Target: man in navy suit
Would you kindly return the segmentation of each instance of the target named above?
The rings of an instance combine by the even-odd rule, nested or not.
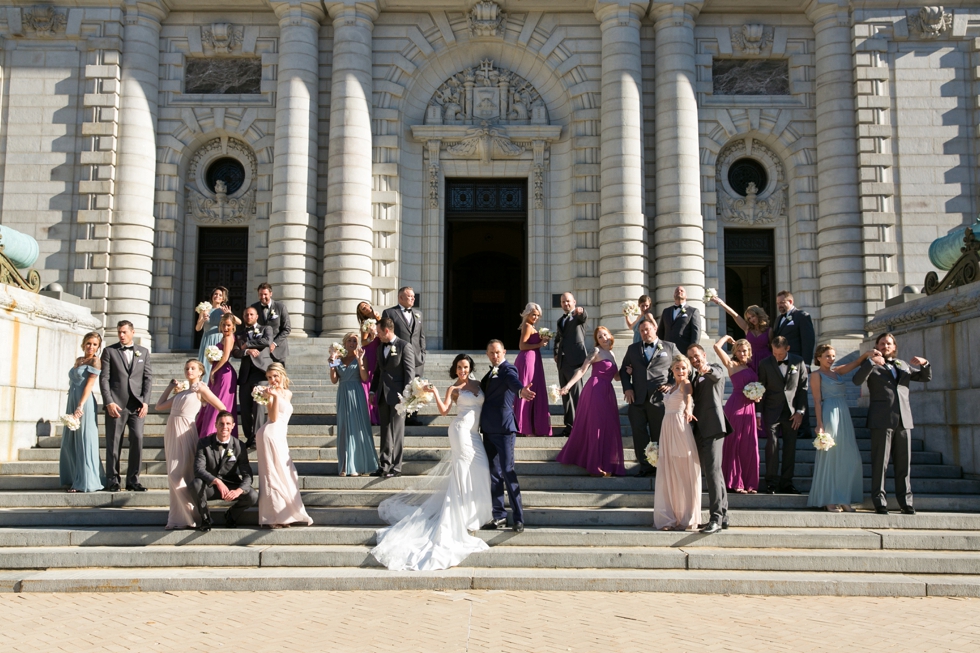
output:
[[[493,519],[481,528],[485,530],[494,530],[506,527],[506,511],[504,507],[504,491],[505,483],[513,515],[513,527],[516,534],[524,531],[524,519],[519,485],[514,466],[514,450],[517,430],[513,408],[516,394],[528,401],[533,400],[535,396],[530,384],[526,387],[522,387],[516,367],[505,360],[506,351],[501,340],[491,340],[487,347],[487,355],[491,367],[480,383],[485,397],[480,419],[480,426],[490,465]]]

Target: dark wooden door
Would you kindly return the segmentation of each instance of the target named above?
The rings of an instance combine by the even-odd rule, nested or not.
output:
[[[775,313],[775,299],[776,287],[774,271],[775,267],[774,232],[768,229],[726,229],[724,233],[725,243],[724,259],[726,303],[742,315],[749,305],[760,305],[772,319]],[[734,318],[727,316],[726,332],[736,338],[744,337],[742,330],[736,326]]]
[[[246,305],[248,296],[247,279],[249,261],[248,228],[207,228],[201,227],[199,231],[196,292],[194,305],[202,301],[210,301],[211,291],[217,286],[223,286],[229,289],[229,303],[235,314],[240,316]],[[201,332],[195,332],[194,347],[199,346]],[[191,318],[196,320],[196,314]]]

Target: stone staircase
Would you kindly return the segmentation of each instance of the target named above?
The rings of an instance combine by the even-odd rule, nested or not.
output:
[[[980,596],[980,481],[964,478],[959,466],[944,464],[942,454],[924,451],[921,440],[913,440],[913,482],[919,514],[829,513],[806,508],[806,495],[730,495],[732,528],[716,536],[652,531],[653,478],[591,478],[580,470],[553,462],[565,438],[519,437],[516,453],[528,528],[519,536],[510,531],[479,533],[492,545],[489,551],[467,558],[461,567],[443,572],[396,573],[381,569],[368,553],[380,524],[375,506],[437,463],[448,450],[446,427],[451,420],[428,408],[421,416],[422,426],[407,428],[403,478],[337,477],[334,391],[325,372],[325,346],[303,342],[293,350],[290,367],[296,410],[289,429],[289,445],[300,476],[304,501],[316,525],[272,531],[255,529],[256,513],[249,510],[238,529],[218,528],[209,533],[164,531],[168,504],[162,437],[166,416],[153,414],[147,418],[142,479],[149,492],[67,494],[58,488],[59,436],[40,437],[36,448],[19,451],[19,460],[0,464],[0,588],[12,591],[378,589],[558,589],[783,594],[936,595]],[[157,393],[179,372],[187,355],[167,354],[153,357]],[[809,441],[798,442],[795,485],[805,492],[809,487],[815,453]],[[443,385],[453,354],[431,352],[425,369],[429,379]],[[865,463],[865,492],[869,490],[870,444],[861,409],[851,410]],[[636,468],[626,416],[622,421],[628,469]],[[561,430],[559,407],[552,406],[552,425]],[[554,371],[546,366],[549,384],[556,382]],[[221,523],[220,501],[213,514]],[[474,355],[481,371],[485,359]]]

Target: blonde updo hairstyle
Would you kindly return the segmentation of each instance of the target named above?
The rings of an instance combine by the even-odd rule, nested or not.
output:
[[[288,389],[290,385],[290,381],[285,368],[281,363],[273,363],[267,368],[266,375],[274,371],[279,373],[282,379],[282,383],[281,387],[284,389]]]
[[[192,364],[196,366],[200,372],[202,377],[205,372],[205,368],[203,363],[199,360],[195,358],[189,358],[184,364],[185,369],[188,364]]]

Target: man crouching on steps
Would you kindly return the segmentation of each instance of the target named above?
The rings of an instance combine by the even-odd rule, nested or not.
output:
[[[195,463],[194,490],[202,520],[201,532],[211,531],[212,521],[207,503],[208,499],[220,499],[235,503],[225,512],[225,526],[234,529],[242,513],[258,502],[258,493],[252,486],[252,473],[245,448],[237,437],[231,437],[236,425],[230,412],[221,411],[216,418],[217,433],[199,441]]]

